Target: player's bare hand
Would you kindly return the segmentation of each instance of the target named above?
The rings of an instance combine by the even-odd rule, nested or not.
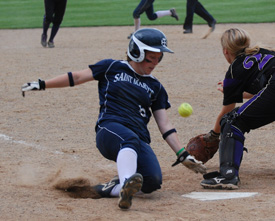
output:
[[[218,82],[218,91],[222,92],[223,94],[223,81],[219,81],[221,82]]]
[[[25,92],[27,91],[36,90],[45,90],[45,81],[44,81],[40,79],[39,78],[37,82],[33,81],[35,82],[31,82],[23,84],[21,88],[23,98],[25,96]]]

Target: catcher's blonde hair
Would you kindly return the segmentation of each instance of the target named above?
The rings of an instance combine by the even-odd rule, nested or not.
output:
[[[250,47],[251,40],[249,35],[245,30],[238,28],[232,28],[227,30],[223,33],[223,34],[221,38],[221,44],[223,48],[223,49],[227,49],[229,52],[235,56],[237,56],[243,54],[257,54],[260,48],[259,46]]]

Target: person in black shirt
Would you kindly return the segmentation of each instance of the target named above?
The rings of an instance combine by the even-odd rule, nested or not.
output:
[[[145,12],[148,19],[151,20],[155,20],[162,17],[166,16],[170,16],[174,18],[178,21],[179,19],[175,9],[173,8],[169,9],[171,10],[154,11],[154,5],[153,7],[154,0],[141,0],[140,2],[133,12],[134,24],[135,31],[136,31],[140,28],[141,22],[140,16]],[[130,39],[133,33],[132,33],[126,38]]]
[[[222,88],[218,89],[224,93],[223,106],[217,118],[214,128],[208,135],[209,136],[220,134],[221,139],[219,147],[220,167],[220,171],[210,173],[204,176],[205,180],[200,183],[204,188],[225,189],[238,189],[239,180],[239,170],[242,159],[244,149],[244,134],[268,124],[272,123],[275,119],[275,51],[270,49],[261,48],[258,46],[251,47],[249,34],[244,30],[237,28],[231,28],[223,33],[221,39],[221,43],[223,50],[223,54],[230,65],[224,80],[221,84]],[[249,100],[236,109],[236,103],[242,103],[244,98]]]
[[[193,25],[193,19],[194,13],[198,15],[202,18],[207,22],[209,27],[210,27],[212,32],[215,30],[216,21],[213,17],[203,6],[198,0],[187,0],[186,9],[186,14],[185,21],[183,27],[185,29],[183,33],[186,34],[192,33],[193,31],[192,27]]]
[[[63,17],[65,13],[66,8],[67,0],[44,0],[45,10],[45,12],[43,22],[43,32],[41,38],[41,44],[44,48],[45,47],[53,48],[55,47],[54,43],[54,39],[58,31],[63,19]],[[53,23],[52,30],[51,28],[51,33],[48,43],[47,40],[47,32],[51,23]]]

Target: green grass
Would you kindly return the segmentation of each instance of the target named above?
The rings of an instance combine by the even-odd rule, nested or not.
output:
[[[62,25],[64,27],[106,26],[124,26],[133,25],[132,12],[138,4],[140,0],[68,0],[66,12]],[[271,22],[275,22],[275,0],[200,0],[204,6],[215,18],[220,23],[250,23]],[[44,4],[43,0],[0,0],[0,29],[35,28],[41,28],[44,11]],[[186,12],[186,0],[155,0],[154,5],[155,11],[169,9],[175,6],[180,18],[178,22],[174,19],[168,16],[152,21],[148,20],[145,13],[141,16],[142,25],[158,25],[165,24],[172,25],[183,24]],[[196,15],[194,17],[194,24],[205,24],[205,20]]]

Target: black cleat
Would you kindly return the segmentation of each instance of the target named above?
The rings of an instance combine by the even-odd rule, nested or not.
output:
[[[179,19],[175,9],[173,7],[171,10],[170,8],[171,16],[171,17],[175,18],[178,22]]]
[[[49,49],[50,48],[54,48],[55,47],[54,42],[49,41],[48,44]]]
[[[185,29],[183,33],[184,34],[192,34],[192,29]]]
[[[42,34],[41,39],[41,44],[43,47],[47,47],[47,35]]]
[[[119,200],[118,205],[121,209],[128,209],[131,207],[132,203],[132,198],[134,194],[140,191],[143,183],[143,178],[141,174],[137,173],[136,173],[126,180],[120,192],[120,196]]]
[[[235,178],[230,179],[226,179],[226,178],[222,176],[218,176],[213,178],[203,180],[200,184],[206,189],[226,189],[231,190],[238,189],[238,185],[239,181],[240,181],[238,176],[233,177]]]
[[[115,186],[120,183],[119,178],[120,177],[116,176],[115,177],[110,180],[110,181],[106,183],[100,184],[93,186],[93,188],[101,198],[105,198],[112,197],[110,194],[112,190],[114,187]]]
[[[211,29],[211,33],[212,32],[215,30],[216,20],[212,21],[212,22],[208,24]]]

